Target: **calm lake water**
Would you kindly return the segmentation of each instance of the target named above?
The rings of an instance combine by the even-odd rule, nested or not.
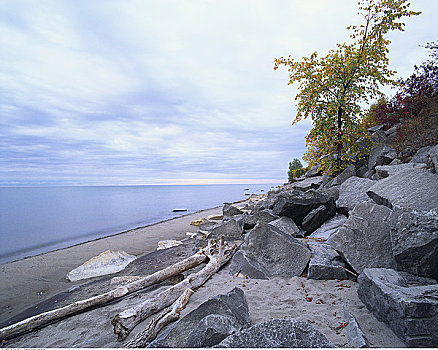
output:
[[[69,246],[171,218],[245,198],[245,193],[265,193],[277,184],[239,185],[179,185],[117,186],[80,186],[58,187],[0,187],[0,264],[7,262]],[[187,212],[173,214],[172,210],[177,208],[186,208]]]

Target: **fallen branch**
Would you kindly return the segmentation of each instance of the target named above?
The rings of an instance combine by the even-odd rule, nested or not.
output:
[[[359,275],[342,266],[338,266],[340,267],[348,273],[349,273],[354,276],[356,277],[360,276]]]
[[[207,247],[202,251],[209,260],[208,264],[200,271],[192,274],[179,283],[156,295],[150,299],[120,313],[115,316],[112,321],[114,328],[114,333],[118,336],[118,340],[124,340],[133,328],[148,317],[171,305],[187,288],[195,289],[201,286],[229,260],[237,247],[236,245],[231,246],[223,242],[223,236],[218,240],[210,241]]]
[[[207,256],[201,251],[191,256],[162,270],[156,272],[151,275],[141,278],[135,281],[119,287],[103,294],[99,295],[83,300],[78,301],[60,308],[59,308],[30,317],[24,320],[0,329],[0,340],[11,338],[19,334],[25,333],[37,328],[65,317],[80,313],[92,308],[99,306],[126,296],[128,294],[138,291],[154,284],[159,283],[173,276],[181,273],[189,269],[199,265],[207,260]]]
[[[162,312],[151,320],[145,329],[136,335],[131,341],[127,342],[124,346],[126,348],[145,348],[150,342],[154,340],[160,331],[167,325],[179,319],[180,315],[180,311],[184,309],[185,305],[188,303],[190,296],[195,292],[188,288],[186,290],[177,300],[172,306],[167,308]]]

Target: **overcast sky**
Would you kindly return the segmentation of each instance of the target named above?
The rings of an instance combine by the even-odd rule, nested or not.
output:
[[[316,51],[323,54],[348,38],[347,25],[360,23],[354,0],[263,0],[175,0],[112,1],[108,0],[35,1],[1,0],[0,9],[0,185],[68,185],[236,183],[286,182],[288,162],[301,157],[305,151],[304,137],[311,128],[310,120],[291,127],[295,112],[295,88],[287,85],[288,78],[286,69],[273,70],[273,58],[290,55],[300,58]],[[412,0],[412,9],[424,11],[422,15],[407,20],[406,32],[391,35],[393,43],[390,48],[391,67],[405,78],[413,71],[413,66],[427,59],[427,50],[418,46],[437,39],[438,0]]]

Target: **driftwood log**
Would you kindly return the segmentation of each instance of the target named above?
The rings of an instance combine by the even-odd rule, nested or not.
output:
[[[153,317],[144,330],[137,334],[133,339],[123,345],[126,348],[145,348],[150,342],[154,340],[160,331],[167,325],[179,319],[180,315],[180,311],[184,309],[185,306],[188,302],[190,297],[194,291],[188,288],[187,288],[185,292],[180,296],[172,306],[167,308],[157,316]]]
[[[155,273],[114,289],[108,292],[83,300],[78,301],[68,305],[49,311],[33,316],[16,323],[0,329],[0,340],[11,338],[19,334],[25,333],[63,318],[80,313],[123,297],[131,293],[138,291],[154,284],[159,283],[175,275],[179,274],[200,264],[207,261],[207,255],[201,251],[183,260]]]
[[[112,323],[114,327],[114,333],[118,336],[118,340],[124,340],[133,328],[148,317],[171,305],[187,288],[195,289],[201,286],[229,260],[237,247],[236,245],[231,246],[223,241],[223,236],[218,240],[210,241],[207,247],[202,251],[209,260],[206,266],[201,270],[188,276],[181,282],[169,288],[149,299],[137,305],[118,314],[113,318]]]

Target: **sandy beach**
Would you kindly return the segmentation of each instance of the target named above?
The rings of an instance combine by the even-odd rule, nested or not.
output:
[[[6,264],[0,266],[0,292],[1,308],[0,323],[2,328],[10,318],[15,322],[39,312],[47,311],[60,306],[104,292],[112,288],[111,277],[118,276],[147,275],[193,254],[193,241],[186,236],[186,232],[197,232],[197,227],[189,225],[192,220],[221,213],[221,206],[180,217],[146,227],[64,249]],[[226,266],[193,294],[182,316],[188,313],[210,298],[227,292],[237,286],[243,290],[248,301],[250,316],[253,324],[275,318],[294,318],[309,322],[338,347],[350,347],[343,325],[342,312],[344,305],[354,315],[371,346],[378,347],[405,347],[404,343],[383,323],[378,321],[367,309],[357,296],[358,283],[348,280],[344,281],[332,280],[326,281],[310,280],[304,277],[294,277],[289,279],[277,278],[269,280],[248,279],[243,276],[232,276]],[[119,301],[60,321],[38,330],[6,341],[2,346],[9,347],[122,347],[148,324],[148,319],[139,324],[123,342],[118,342],[110,322],[113,316],[170,285],[166,280],[165,282],[128,296]],[[68,272],[92,257],[108,249],[125,251],[139,257],[124,270],[114,275],[93,278],[75,283],[67,281],[65,277]],[[183,245],[164,250],[156,251],[158,241],[165,239],[185,240]]]

